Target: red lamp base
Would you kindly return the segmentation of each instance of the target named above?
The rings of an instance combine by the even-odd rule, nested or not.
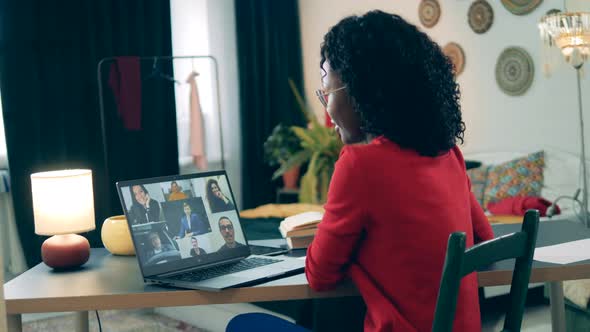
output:
[[[42,245],[41,250],[42,259],[45,264],[55,269],[69,269],[79,267],[88,261],[90,254],[90,246],[88,241],[85,237],[75,234],[68,234],[64,235],[55,235],[45,240]]]

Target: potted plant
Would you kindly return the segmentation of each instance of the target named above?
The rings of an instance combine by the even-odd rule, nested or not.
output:
[[[267,162],[270,166],[282,166],[297,153],[302,150],[299,138],[292,129],[293,128],[279,124],[273,129],[271,134],[264,143],[264,155]],[[283,178],[284,186],[287,189],[296,189],[300,170],[300,165],[295,165],[287,169],[281,174]]]
[[[299,140],[301,150],[292,154],[285,162],[281,163],[281,167],[274,173],[273,178],[277,178],[293,167],[309,162],[307,170],[303,176],[301,182],[301,188],[299,194],[299,202],[304,203],[320,204],[326,202],[329,183],[334,169],[334,165],[338,157],[343,144],[337,134],[333,129],[320,124],[312,110],[307,107],[300,94],[292,81],[288,81],[301,110],[305,115],[308,121],[308,126],[305,128],[296,126],[290,127]]]

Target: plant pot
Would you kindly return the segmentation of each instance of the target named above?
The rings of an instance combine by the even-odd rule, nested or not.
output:
[[[300,170],[300,166],[296,166],[283,173],[282,177],[283,177],[284,188],[287,189],[296,189],[298,188],[297,183],[299,178]]]

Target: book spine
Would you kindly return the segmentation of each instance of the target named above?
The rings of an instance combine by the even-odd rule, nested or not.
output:
[[[286,238],[288,247],[291,249],[301,249],[306,248],[310,245],[313,240],[314,236],[309,236],[305,237],[295,237],[297,238],[290,237]]]

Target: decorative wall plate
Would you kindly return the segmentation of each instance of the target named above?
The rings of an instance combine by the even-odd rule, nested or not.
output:
[[[468,22],[473,31],[479,34],[483,34],[489,30],[493,23],[494,17],[494,13],[492,8],[488,2],[484,0],[477,0],[472,3],[468,11]]]
[[[496,80],[498,85],[503,92],[509,95],[514,96],[523,95],[530,87],[533,81],[534,75],[534,64],[532,59],[528,52],[522,48],[518,47],[509,47],[504,50],[498,58],[495,70]]]
[[[502,3],[507,10],[516,15],[525,15],[531,12],[542,3],[542,0],[501,0]]]
[[[436,25],[440,17],[441,13],[440,5],[437,0],[422,0],[419,6],[419,18],[421,22],[425,27],[430,28]]]
[[[452,42],[450,42],[443,47],[443,52],[451,61],[453,63],[455,76],[459,76],[463,72],[465,64],[465,55],[463,50],[459,44]]]

